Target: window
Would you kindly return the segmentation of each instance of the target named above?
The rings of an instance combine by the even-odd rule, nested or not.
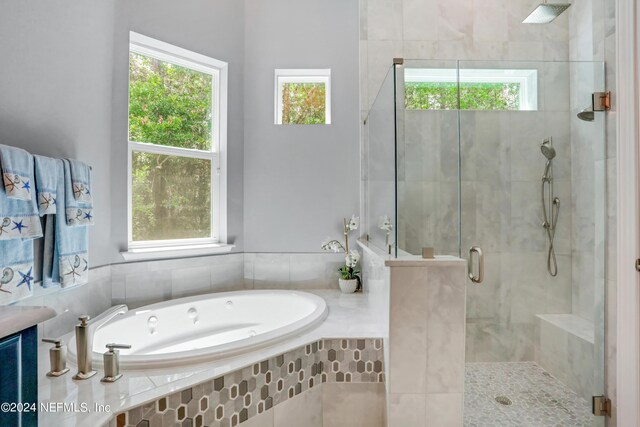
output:
[[[413,110],[447,110],[451,109],[472,110],[537,110],[537,70],[471,69],[405,69],[405,108]]]
[[[275,69],[275,100],[275,124],[331,124],[330,82],[330,69],[311,70],[299,69]]]
[[[128,190],[129,224],[129,248],[156,248],[220,243],[226,241],[226,130],[227,64],[199,54],[131,32],[129,59],[129,181]]]

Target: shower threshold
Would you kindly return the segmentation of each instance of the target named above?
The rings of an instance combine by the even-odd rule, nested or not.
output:
[[[517,362],[513,363],[466,363],[465,392],[464,427],[549,427],[553,426],[574,427],[591,427],[593,418],[589,403],[534,362]]]

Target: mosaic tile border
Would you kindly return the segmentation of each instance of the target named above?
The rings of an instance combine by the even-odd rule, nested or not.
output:
[[[337,382],[368,383],[385,382],[382,339],[369,338],[365,339],[328,339],[320,340],[222,376],[118,414],[110,424],[119,427],[149,427],[174,425],[187,427],[203,427],[210,426],[233,427],[319,384]]]

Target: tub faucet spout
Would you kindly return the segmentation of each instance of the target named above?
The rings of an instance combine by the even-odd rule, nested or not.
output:
[[[84,380],[92,377],[97,372],[92,369],[93,337],[96,330],[116,316],[125,314],[128,310],[127,305],[117,305],[104,312],[90,322],[90,316],[86,315],[78,317],[81,323],[75,327],[78,373],[72,378],[78,380]]]

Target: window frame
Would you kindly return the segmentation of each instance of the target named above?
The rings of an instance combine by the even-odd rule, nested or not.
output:
[[[323,83],[325,86],[325,123],[320,123],[316,125],[327,125],[331,124],[331,69],[275,69],[275,102],[274,123],[277,125],[293,125],[289,123],[282,123],[282,85],[288,83]]]
[[[469,68],[453,69],[407,68],[404,75],[405,83],[516,83],[520,84],[519,100],[521,107],[517,110],[489,110],[492,111],[538,111],[538,70],[534,69],[473,69]]]
[[[127,186],[128,244],[129,251],[170,248],[190,248],[225,244],[227,239],[227,157],[227,125],[228,63],[215,59],[130,31],[129,52],[151,57],[159,60],[207,74],[212,75],[212,124],[211,147],[210,151],[160,145],[149,142],[138,142],[129,140],[129,113],[127,113],[127,132],[128,150]],[[207,160],[211,161],[211,236],[204,238],[195,238],[133,241],[132,160],[134,151],[156,154],[185,157]],[[127,98],[127,112],[129,108],[129,94]],[[127,84],[129,89],[129,78]]]

